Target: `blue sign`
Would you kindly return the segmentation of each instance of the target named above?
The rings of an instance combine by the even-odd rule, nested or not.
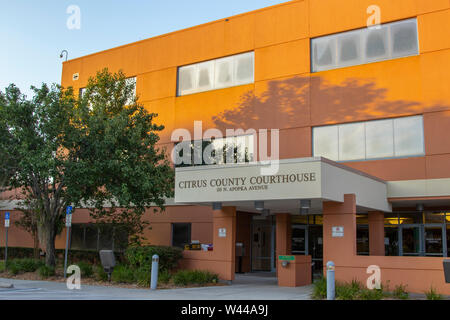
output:
[[[73,207],[72,206],[68,206],[66,209],[66,214],[69,215],[72,213]]]
[[[10,218],[10,212],[6,212],[5,215],[5,220],[9,220]]]

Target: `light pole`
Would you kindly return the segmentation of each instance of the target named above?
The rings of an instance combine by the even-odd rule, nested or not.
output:
[[[63,50],[60,55],[61,60],[62,59],[65,52],[66,55],[66,57],[65,61],[67,61],[68,57],[68,51],[67,50]]]

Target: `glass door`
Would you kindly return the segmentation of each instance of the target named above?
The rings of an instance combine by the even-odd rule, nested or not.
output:
[[[445,225],[439,224],[426,224],[424,227],[424,238],[425,256],[438,256],[442,257],[445,250],[445,244],[443,236],[444,232],[445,233],[444,229]]]
[[[308,237],[307,226],[305,225],[293,225],[292,228],[292,244],[291,251],[293,255],[307,255],[308,241]]]
[[[252,229],[252,246],[251,250],[252,260],[252,271],[266,271],[268,272],[273,271],[274,257],[273,250],[274,252],[274,231],[273,224],[271,219],[264,220],[253,220]]]
[[[418,224],[413,224],[411,225],[401,225],[399,229],[400,236],[399,237],[401,243],[399,246],[400,251],[400,255],[405,256],[419,256],[423,255],[424,251],[422,239],[423,237],[423,226]]]
[[[313,269],[313,273],[317,275],[323,275],[323,229],[322,225],[310,225],[308,231],[308,255],[312,255],[312,261],[314,264]]]

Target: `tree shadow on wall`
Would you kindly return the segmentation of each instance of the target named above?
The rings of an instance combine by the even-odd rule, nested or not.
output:
[[[373,80],[356,79],[352,78],[337,84],[332,84],[319,77],[297,77],[286,79],[269,81],[266,90],[261,93],[251,90],[242,95],[238,104],[235,108],[231,108],[220,113],[212,118],[217,128],[223,131],[227,129],[289,128],[338,122],[347,122],[364,120],[370,118],[390,117],[405,114],[421,113],[424,107],[420,102],[405,100],[387,100],[388,88],[378,88]],[[432,110],[443,108],[439,106],[433,106]]]

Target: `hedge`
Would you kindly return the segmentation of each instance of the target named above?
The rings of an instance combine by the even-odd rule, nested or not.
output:
[[[135,269],[142,269],[151,270],[152,260],[152,256],[156,254],[159,256],[159,270],[165,270],[169,271],[177,268],[179,262],[183,257],[182,253],[182,249],[173,247],[161,246],[141,246],[139,247],[131,247],[127,249],[125,253],[127,261],[130,266]]]

